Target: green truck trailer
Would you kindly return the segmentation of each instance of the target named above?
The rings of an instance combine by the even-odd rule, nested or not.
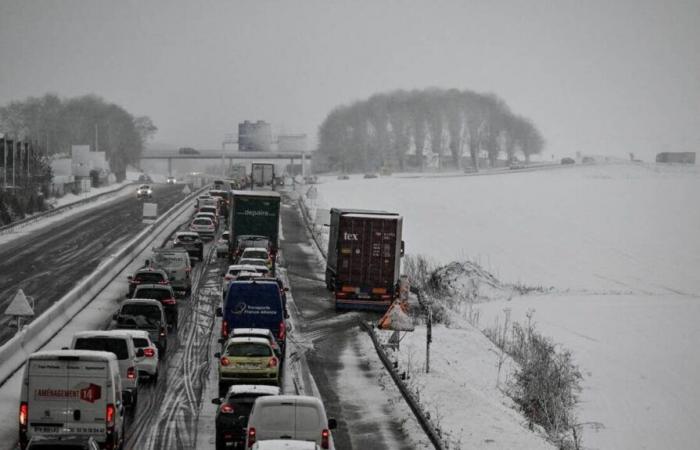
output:
[[[229,246],[229,260],[232,264],[236,257],[239,241],[242,237],[253,236],[263,236],[269,240],[272,259],[274,262],[278,248],[278,244],[280,213],[280,193],[273,191],[246,191],[234,190],[232,194],[232,203],[230,211],[229,230],[230,235]]]

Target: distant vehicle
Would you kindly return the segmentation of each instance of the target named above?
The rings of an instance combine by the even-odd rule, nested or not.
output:
[[[213,239],[216,233],[216,223],[212,218],[208,217],[195,217],[192,221],[189,226],[190,231],[198,233],[201,238],[204,239],[209,240]]]
[[[249,259],[256,259],[265,260],[268,268],[272,271],[274,263],[270,254],[267,248],[263,247],[248,247],[243,250],[240,256],[240,260]]]
[[[143,356],[137,357],[135,361],[136,363],[137,371],[140,376],[145,375],[149,377],[151,381],[156,382],[158,378],[159,354],[159,350],[155,343],[152,342],[150,338],[149,333],[143,330],[125,330],[132,338],[135,348],[143,350]]]
[[[134,299],[148,299],[157,300],[162,306],[165,313],[167,324],[174,328],[177,326],[178,320],[178,311],[177,302],[174,291],[171,286],[167,285],[145,284],[141,284],[135,290],[133,296]]]
[[[216,254],[217,258],[226,257],[228,253],[230,232],[226,229],[216,243]]]
[[[191,264],[188,252],[184,249],[180,248],[154,248],[153,253],[152,266],[163,270],[167,273],[170,280],[170,285],[176,290],[182,291],[189,296],[191,289]]]
[[[179,147],[178,153],[182,155],[198,155],[199,153],[200,152],[191,147],[181,147],[180,149]]]
[[[378,178],[378,175],[375,173],[367,173],[363,175],[364,180],[365,179],[371,179]]]
[[[138,179],[138,182],[143,183],[152,183],[153,181],[151,177],[149,175],[145,174],[141,174]]]
[[[229,338],[230,339],[234,338],[247,337],[263,338],[268,340],[276,356],[281,360],[285,357],[284,356],[278,343],[273,333],[269,329],[259,328],[236,328],[231,331]]]
[[[209,213],[211,214],[218,219],[219,216],[222,215],[222,211],[216,206],[212,205],[204,205],[197,209],[197,214],[205,213]]]
[[[221,308],[217,308],[216,314],[222,318],[221,338],[227,338],[232,330],[238,328],[264,328],[272,331],[284,354],[286,343],[286,316],[283,301],[278,284],[274,281],[262,280],[253,280],[251,281],[232,281],[229,285],[226,297]]]
[[[316,397],[297,395],[279,395],[273,396],[261,397],[255,400],[247,425],[247,438],[246,445],[251,448],[255,442],[276,439],[294,439],[314,442],[323,449],[335,449],[331,433],[337,426],[336,420],[332,418],[328,419],[322,401]]]
[[[275,171],[274,164],[268,163],[253,163],[251,170],[251,176],[253,188],[257,187],[261,187],[265,188],[274,189]]]
[[[34,448],[61,449],[59,446],[48,447],[51,440],[64,439],[68,443],[74,436],[67,431],[81,426],[85,423],[91,424],[91,430],[80,434],[83,439],[93,438],[102,445],[117,449],[123,444],[125,420],[122,407],[122,393],[123,389],[119,363],[113,352],[72,350],[55,350],[32,353],[26,361],[21,388],[19,411],[19,442],[22,449]],[[74,410],[80,410],[79,422],[75,418]],[[76,448],[95,448],[89,446]],[[63,385],[63,389],[55,388]]]
[[[218,180],[214,180],[213,185],[214,189],[217,190],[225,189],[226,184],[224,180],[216,179]]]
[[[168,176],[166,182],[168,184],[176,184],[176,178],[172,176]]]
[[[342,175],[338,175],[337,179],[340,180],[349,180],[350,178],[350,176],[346,174],[340,174]]]
[[[214,356],[219,359],[219,396],[224,396],[230,385],[243,383],[279,385],[279,378],[280,362],[267,338],[251,337],[234,337],[227,340],[221,353],[217,352]]]
[[[229,448],[237,448],[241,449],[245,446],[247,421],[255,399],[262,396],[280,395],[280,388],[275,386],[244,384],[242,385],[234,385],[230,387],[225,397],[212,399],[212,403],[219,405],[215,420],[216,434],[216,450],[223,450]]]
[[[270,263],[269,259],[247,258],[240,258],[236,263],[243,265],[249,265],[266,268],[267,271],[270,271]]]
[[[398,214],[381,211],[373,211],[332,208],[330,212],[330,224],[326,271],[325,278],[327,288],[335,293],[335,309],[357,309],[386,310],[396,296],[400,271],[401,258],[403,254],[402,227],[403,218]]]
[[[581,162],[584,164],[593,164],[595,163],[595,159],[593,157],[589,156],[584,156]]]
[[[180,248],[184,248],[188,253],[191,259],[195,257],[202,261],[203,261],[203,247],[204,245],[198,233],[192,232],[176,232],[173,242],[173,247]]]
[[[108,331],[86,331],[74,333],[70,349],[77,350],[106,351],[115,354],[118,362],[122,388],[123,390],[122,394],[128,401],[124,401],[134,410],[137,403],[138,395],[138,374],[136,368],[136,358],[144,355],[143,350],[135,348],[131,336],[123,331],[117,330],[112,330]]]
[[[215,226],[218,227],[219,223],[219,217],[217,214],[210,212],[199,212],[194,215],[193,220],[200,218],[207,218],[211,219]]]
[[[218,214],[222,216],[227,220],[230,208],[231,201],[230,197],[230,193],[227,187],[226,187],[221,190],[210,190],[209,193],[212,197],[216,197],[220,199],[219,205],[219,209]]]
[[[136,195],[138,199],[147,198],[152,198],[153,194],[152,187],[151,189],[150,185],[142,184],[144,185],[141,185],[137,188]]]
[[[129,284],[128,298],[131,298],[136,287],[141,284],[158,284],[169,285],[170,281],[166,271],[149,266],[137,270],[134,274],[127,277]]]
[[[575,160],[574,159],[569,157],[566,157],[561,159],[561,163],[562,165],[566,165],[575,164]]]
[[[319,180],[317,176],[315,175],[312,175],[304,177],[304,180],[305,184],[318,184]]]
[[[233,191],[233,198],[231,215],[229,223],[229,228],[232,244],[229,258],[232,263],[237,256],[236,252],[243,249],[238,246],[240,237],[254,235],[261,236],[269,240],[271,259],[275,261],[278,248],[278,241],[280,217],[280,206],[281,198],[279,193],[271,191]],[[258,248],[262,245],[254,245]]]
[[[161,352],[165,353],[167,346],[167,316],[164,307],[159,300],[148,298],[136,298],[125,300],[120,306],[119,310],[112,316],[115,323],[113,329],[132,330],[140,330],[148,333],[151,339],[157,346]]]
[[[75,434],[76,435],[44,436],[38,436],[31,439],[27,447],[27,450],[99,450],[100,447],[96,440],[91,436]]]
[[[249,271],[256,272],[256,266],[248,265],[242,265],[236,264],[234,265],[230,265],[227,270],[222,276],[223,277],[222,286],[222,291],[223,299],[225,300],[229,284],[234,280],[235,280],[240,273]]]
[[[509,165],[509,169],[512,170],[518,170],[526,168],[526,165],[523,163],[518,161],[514,161]]]
[[[235,248],[234,255],[234,260],[239,258],[246,249],[251,247],[264,248],[268,250],[268,254],[272,252],[272,242],[268,237],[256,235],[240,235],[235,243],[234,248]]]

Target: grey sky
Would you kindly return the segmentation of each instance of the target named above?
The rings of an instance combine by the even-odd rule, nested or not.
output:
[[[577,151],[623,155],[631,150],[647,158],[659,150],[700,150],[700,1],[516,1],[512,2],[324,1],[56,1],[0,0],[0,104],[52,91],[66,97],[94,92],[134,113],[149,115],[160,129],[155,141],[200,148],[219,148],[224,133],[235,131],[237,122],[244,119],[268,119],[279,132],[305,132],[315,137],[318,125],[334,106],[395,88],[453,87],[492,92],[502,97],[514,111],[534,119],[549,143],[544,153],[566,154]]]

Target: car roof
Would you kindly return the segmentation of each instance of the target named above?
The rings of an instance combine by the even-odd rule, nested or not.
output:
[[[123,331],[131,336],[135,338],[149,338],[149,336],[148,332],[144,330],[130,329],[124,329]]]
[[[256,269],[256,266],[247,264],[233,264],[235,265],[230,265],[227,270],[227,271],[234,270]]]
[[[163,248],[165,247],[157,248],[159,247],[155,247],[151,249],[153,253],[159,253],[163,254],[174,253],[187,253],[187,250],[182,248],[177,247]]]
[[[194,217],[193,221],[196,220],[204,220],[208,221],[213,224],[213,220],[209,217],[205,217],[200,215],[198,215]]]
[[[150,267],[141,268],[137,270],[135,274],[148,273],[152,273],[154,272],[157,273],[165,274],[167,279],[167,272],[166,272],[162,269],[156,267],[148,266]]]
[[[231,337],[236,337],[236,335],[247,334],[254,334],[259,335],[272,336],[272,332],[268,329],[260,328],[234,328],[231,333]]]
[[[199,237],[199,234],[195,232],[187,231],[178,231],[180,232],[176,232],[175,236],[177,237],[182,236],[190,236]]]
[[[228,394],[237,394],[256,393],[272,395],[279,395],[281,391],[280,387],[275,386],[265,385],[250,385],[242,384],[240,385],[233,385],[229,387]]]
[[[227,340],[225,347],[233,344],[252,343],[269,345],[270,344],[269,340],[265,338],[251,337],[232,337]]]
[[[122,338],[129,339],[132,337],[122,329],[118,329],[116,330],[92,330],[77,332],[72,336],[76,338],[103,337]]]
[[[248,247],[244,249],[243,253],[250,251],[262,251],[267,253],[268,249],[263,247]]]
[[[133,298],[131,299],[127,299],[122,302],[121,306],[123,306],[127,304],[131,304],[150,305],[155,306],[162,307],[161,303],[158,300],[146,298]],[[144,286],[151,286],[149,285],[141,285]]]
[[[311,396],[299,395],[279,395],[272,397],[262,397],[256,400],[256,407],[259,403],[262,404],[274,404],[287,403],[304,404],[323,405],[322,401],[316,397]]]
[[[100,361],[114,359],[116,362],[116,356],[112,352],[88,350],[47,350],[36,352],[30,355],[30,359],[55,359],[60,356],[78,357],[82,360]]]

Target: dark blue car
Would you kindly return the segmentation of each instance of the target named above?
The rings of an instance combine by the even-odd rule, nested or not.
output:
[[[275,336],[283,354],[286,346],[286,335],[285,310],[282,297],[282,293],[277,282],[273,280],[251,280],[247,281],[233,281],[229,286],[223,308],[219,312],[222,317],[221,339],[225,340],[234,328],[263,328],[271,330]]]

